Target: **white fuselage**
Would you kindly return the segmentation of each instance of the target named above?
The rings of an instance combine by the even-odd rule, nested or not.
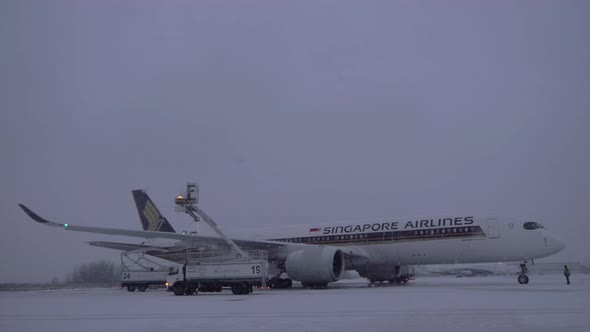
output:
[[[338,223],[325,225],[310,225],[293,227],[266,235],[259,230],[256,234],[256,238],[290,243],[313,244],[345,247],[352,246],[363,251],[371,264],[392,264],[407,265],[521,261],[549,256],[564,249],[564,244],[544,228],[526,229],[523,226],[527,220],[517,218],[471,215],[453,216],[444,217],[398,218],[376,220],[365,222]]]

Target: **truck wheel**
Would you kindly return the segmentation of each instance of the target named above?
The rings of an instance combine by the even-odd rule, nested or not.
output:
[[[195,293],[197,290],[196,286],[191,286],[189,285],[185,291],[185,295],[191,295],[195,294]]]
[[[184,284],[179,282],[180,283],[175,284],[173,288],[173,291],[175,295],[180,296],[185,294],[185,289]]]
[[[143,292],[145,292],[147,290],[148,286],[146,285],[139,285],[138,287],[138,291]]]
[[[136,290],[136,286],[134,285],[129,285],[128,284],[127,289],[129,292],[134,292]]]
[[[235,295],[241,295],[248,294],[248,288],[244,285],[241,283],[237,283],[239,284],[234,284],[231,286],[232,292]]]

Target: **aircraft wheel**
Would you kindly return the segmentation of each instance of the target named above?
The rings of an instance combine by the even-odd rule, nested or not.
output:
[[[127,289],[129,292],[134,292],[136,290],[136,286],[134,285],[129,285],[128,284]]]
[[[402,283],[402,279],[400,277],[397,277],[390,279],[388,283],[391,285],[398,285]]]
[[[369,283],[373,285],[376,285],[377,283],[382,281],[383,280],[369,279]]]
[[[324,282],[314,283],[306,282],[302,282],[302,286],[305,288],[320,289],[327,288],[328,283]]]
[[[528,276],[524,274],[520,274],[518,278],[519,285],[520,284],[528,284],[529,280],[529,277]]]

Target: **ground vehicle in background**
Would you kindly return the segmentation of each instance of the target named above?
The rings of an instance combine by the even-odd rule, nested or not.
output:
[[[121,255],[121,288],[127,288],[128,292],[133,292],[137,289],[138,291],[143,292],[150,288],[164,288],[166,283],[166,279],[173,263],[147,255],[143,253],[131,252],[123,252]]]
[[[220,255],[218,251],[211,254],[207,253],[195,253],[188,258],[186,264],[179,264],[170,268],[166,281],[166,285],[170,291],[173,291],[175,295],[192,295],[199,291],[204,292],[221,292],[223,287],[231,287],[233,294],[240,295],[252,293],[254,287],[258,287],[265,288],[268,277],[268,270],[269,266],[267,253],[263,251],[248,251],[246,257],[236,257],[232,254],[224,255]]]

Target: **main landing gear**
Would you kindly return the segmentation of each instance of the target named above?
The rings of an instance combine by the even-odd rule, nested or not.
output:
[[[292,287],[292,280],[287,278],[286,279],[278,278],[274,278],[269,280],[268,285],[270,288],[277,289],[287,289]]]
[[[399,277],[395,277],[387,280],[387,284],[382,280],[369,279],[368,287],[380,287],[398,285],[403,285],[407,284],[410,279],[408,276],[401,276]]]
[[[328,283],[326,282],[313,283],[311,282],[301,282],[303,288],[319,289],[323,289],[327,288]]]
[[[291,288],[292,286],[292,280],[288,278],[280,278],[282,271],[280,274],[270,279],[269,279],[267,283],[268,287],[275,289],[282,289]]]
[[[526,263],[528,262],[524,261],[521,265],[520,263],[521,272],[517,279],[520,285],[521,284],[528,284],[529,280],[529,278],[526,274],[527,271],[528,273],[528,269]]]

